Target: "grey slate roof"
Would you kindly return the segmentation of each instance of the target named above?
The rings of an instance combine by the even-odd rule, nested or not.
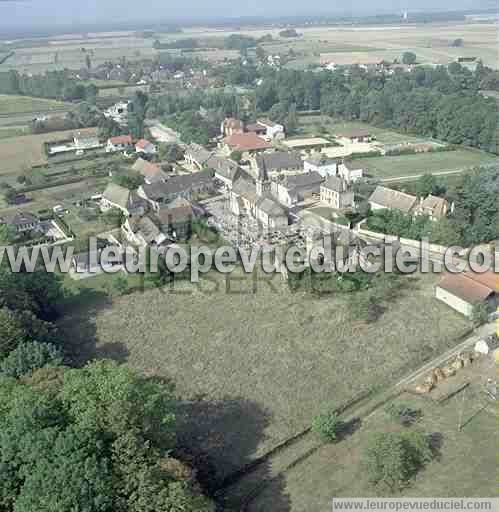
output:
[[[19,211],[13,217],[5,222],[9,224],[15,226],[20,226],[25,225],[34,224],[38,223],[39,219],[33,214],[29,212],[25,212]]]
[[[339,193],[346,191],[346,185],[344,181],[340,178],[335,176],[330,176],[322,186],[327,189],[332,190]]]
[[[160,229],[159,229],[149,216],[143,216],[138,219],[131,221],[133,233],[140,233],[146,242],[149,243],[156,239],[161,233]]]
[[[303,174],[287,176],[283,183],[288,189],[293,189],[303,187],[307,187],[315,185],[319,186],[324,180],[324,179],[318,172],[315,171]]]
[[[417,201],[416,197],[408,194],[384,187],[378,186],[369,198],[369,202],[377,204],[388,209],[398,209],[405,213],[410,212],[415,205]]]
[[[268,215],[272,217],[287,216],[287,212],[286,208],[281,205],[276,201],[270,197],[266,196],[262,196],[264,197],[259,198],[257,202],[257,207]]]
[[[186,154],[190,155],[199,165],[204,165],[212,155],[212,153],[199,144],[192,143],[187,147]]]
[[[256,191],[256,185],[252,182],[248,180],[243,178],[238,178],[234,183],[232,187],[232,192],[238,195],[246,198],[251,201],[256,201],[257,196]]]
[[[322,153],[318,153],[320,154],[315,154],[308,157],[305,161],[313,165],[320,166],[325,166],[335,164],[339,164],[341,163],[341,159],[335,158],[331,158]]]
[[[237,163],[229,159],[212,156],[206,161],[205,165],[214,170],[218,174],[229,180],[233,181],[237,176],[240,169]]]
[[[160,183],[152,185],[142,185],[142,188],[147,197],[152,200],[159,199],[174,194],[183,192],[201,185],[206,185],[212,182],[213,172],[208,170],[185,175],[172,177],[165,183]]]
[[[263,170],[267,172],[286,170],[292,170],[301,169],[303,165],[299,152],[292,152],[278,151],[273,153],[263,154],[256,156],[256,164],[259,170]]]

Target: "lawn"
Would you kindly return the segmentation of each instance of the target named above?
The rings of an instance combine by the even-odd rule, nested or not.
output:
[[[53,110],[69,109],[73,105],[63,102],[49,99],[37,98],[27,96],[5,95],[0,95],[0,115],[6,115],[28,113],[36,113],[49,112]]]
[[[491,497],[496,495],[497,451],[496,442],[497,416],[485,410],[478,413],[485,399],[476,394],[464,396],[465,413],[463,417],[470,422],[459,433],[457,428],[458,418],[463,399],[462,394],[440,405],[429,400],[405,394],[394,401],[422,411],[423,417],[414,427],[441,438],[440,456],[419,473],[412,485],[403,492],[403,496],[420,497]],[[335,445],[325,445],[305,460],[288,471],[281,480],[268,486],[258,495],[247,509],[251,512],[269,510],[276,512],[303,512],[329,510],[332,497],[366,497],[376,495],[376,490],[371,487],[362,466],[362,454],[372,433],[399,430],[403,428],[396,425],[385,412],[385,408],[381,408],[363,422],[360,429],[347,439]],[[271,505],[282,500],[285,495],[286,509]]]
[[[359,392],[391,382],[428,358],[454,345],[456,340],[468,327],[464,320],[433,297],[436,277],[430,275],[407,279],[407,287],[402,297],[393,303],[377,323],[366,324],[354,318],[345,295],[319,299],[306,294],[290,292],[278,276],[250,275],[230,274],[229,285],[220,274],[213,273],[197,288],[190,284],[178,285],[173,289],[150,290],[118,298],[110,305],[90,311],[86,308],[71,310],[60,327],[74,343],[74,354],[80,359],[114,355],[134,368],[172,378],[176,384],[179,396],[188,401],[179,413],[180,420],[189,419],[179,443],[204,454],[217,468],[212,478],[220,479],[309,425],[312,417],[328,402],[343,403]]]
[[[468,169],[476,166],[494,164],[497,160],[497,156],[476,150],[471,150],[461,149],[453,151],[438,152],[414,155],[409,155],[360,159],[354,160],[356,167],[361,167],[367,169],[368,174],[378,178],[389,178],[402,177],[414,175],[415,176],[428,173],[442,173]]]

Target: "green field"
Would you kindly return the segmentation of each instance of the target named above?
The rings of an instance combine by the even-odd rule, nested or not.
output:
[[[366,169],[369,175],[378,178],[390,178],[414,176],[430,173],[436,174],[441,173],[443,174],[472,168],[477,166],[494,164],[497,160],[497,156],[475,150],[466,150],[462,150],[428,153],[423,154],[359,159],[354,160],[355,165]]]
[[[54,110],[68,109],[71,108],[71,104],[54,100],[24,96],[8,95],[0,95],[0,115],[20,114],[29,113],[39,113],[48,112]]]
[[[463,396],[459,395],[442,405],[437,405],[430,400],[406,394],[394,401],[422,410],[424,416],[414,427],[441,438],[440,456],[419,473],[412,485],[401,494],[405,497],[492,497],[496,495],[497,452],[496,443],[497,416],[493,413],[494,405],[489,406],[489,411],[480,409],[485,399],[469,392],[464,398],[465,413],[463,417],[470,422],[459,433],[457,427],[459,410],[463,403]],[[360,429],[351,436],[337,444],[323,446],[304,461],[289,469],[282,478],[264,488],[254,499],[246,510],[250,512],[271,510],[275,512],[303,512],[327,510],[333,497],[364,497],[376,495],[376,490],[371,487],[362,466],[362,454],[372,433],[398,430],[403,428],[393,423],[382,407],[363,422]],[[280,508],[279,502],[286,504]]]
[[[198,290],[194,285],[179,284],[173,289],[151,290],[122,297],[95,313],[94,308],[70,311],[68,319],[61,327],[74,342],[74,356],[78,358],[115,357],[136,368],[172,378],[176,384],[179,396],[189,401],[184,412],[196,416],[179,442],[206,455],[216,466],[215,479],[220,479],[308,426],[312,418],[326,403],[344,403],[357,393],[392,381],[409,370],[420,365],[421,361],[454,345],[456,340],[467,328],[467,323],[451,310],[433,298],[436,276],[429,275],[407,278],[405,294],[392,304],[378,322],[366,325],[352,316],[348,297],[340,296],[318,299],[303,293],[291,293],[278,276],[254,275],[258,280],[253,294],[253,277],[236,272],[230,275],[229,292],[223,276],[211,273]]]

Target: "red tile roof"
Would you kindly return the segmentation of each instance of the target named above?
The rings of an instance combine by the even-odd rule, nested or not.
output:
[[[228,145],[233,149],[241,151],[250,151],[270,149],[272,148],[272,145],[268,143],[251,131],[250,133],[238,134],[234,134],[230,136],[223,139],[223,142]]]
[[[135,146],[141,149],[145,149],[147,146],[153,144],[149,141],[144,139],[140,139],[136,144]]]
[[[493,270],[489,270],[483,273],[467,272],[464,273],[464,276],[497,292],[499,289],[499,274],[494,273]]]
[[[497,292],[496,275],[492,272],[484,274],[478,274],[466,272],[462,274],[448,274],[444,275],[438,285],[441,288],[469,303],[475,303],[483,301],[489,297],[492,293]],[[492,275],[494,283],[492,282]]]
[[[108,140],[113,144],[115,145],[122,144],[126,144],[131,145],[132,143],[132,136],[130,135],[121,135],[119,136],[112,137]]]

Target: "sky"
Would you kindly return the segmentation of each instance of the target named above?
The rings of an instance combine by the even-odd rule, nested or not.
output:
[[[441,10],[482,9],[493,8],[496,0],[352,0],[348,2],[337,0],[248,0],[241,2],[234,0],[45,0],[0,0],[0,32],[16,28],[24,29],[54,26],[135,21],[139,22],[150,21],[172,22],[179,19],[200,18],[227,18],[245,16],[309,15],[328,13],[350,13],[354,15],[434,9]]]

